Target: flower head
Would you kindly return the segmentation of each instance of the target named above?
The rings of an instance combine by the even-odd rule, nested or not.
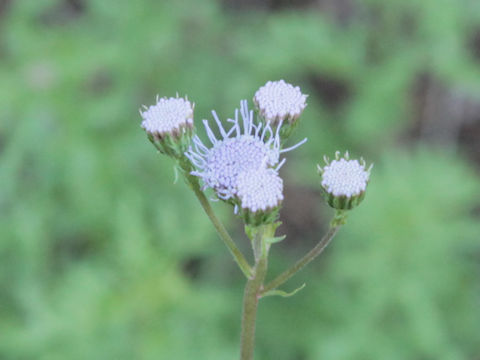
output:
[[[148,107],[144,106],[140,113],[143,119],[141,125],[154,145],[163,153],[177,157],[182,155],[188,147],[193,131],[193,116],[194,104],[190,103],[187,98],[181,98],[177,96],[176,98],[159,98],[157,95],[156,104]]]
[[[237,181],[237,195],[240,201],[240,204],[243,209],[247,209],[253,212],[260,211],[265,211],[279,206],[283,199],[283,182],[276,171],[270,168],[260,168],[258,169],[245,171],[239,174]]]
[[[264,168],[274,168],[278,170],[286,160],[279,161],[281,153],[288,151],[302,144],[305,140],[288,149],[281,149],[279,131],[273,131],[269,124],[255,124],[253,120],[253,111],[248,110],[247,100],[242,100],[240,110],[242,120],[239,119],[239,110],[235,110],[235,119],[226,120],[233,125],[228,131],[225,130],[216,113],[212,111],[213,116],[218,126],[221,136],[220,140],[216,138],[207,121],[203,120],[212,148],[207,148],[197,135],[193,139],[193,146],[185,153],[197,170],[191,173],[203,179],[205,187],[213,188],[220,199],[227,200],[234,198],[237,194],[238,190],[237,184],[239,175],[244,172]]]
[[[255,225],[262,223],[270,223],[276,220],[280,206],[283,200],[283,181],[275,170],[271,168],[262,168],[249,170],[240,173],[237,179],[237,196],[241,215],[244,219],[246,224]]]
[[[269,81],[256,92],[253,100],[261,116],[268,122],[275,126],[287,121],[291,124],[295,122],[299,118],[306,106],[306,101],[307,95],[303,94],[298,86],[296,87],[282,80],[278,81]]]
[[[157,95],[156,104],[148,107],[144,106],[145,111],[139,111],[143,119],[141,126],[148,133],[154,135],[163,136],[166,134],[180,134],[184,128],[193,126],[193,114],[194,106],[187,99],[176,97],[178,98],[159,98]]]
[[[321,184],[324,194],[330,206],[341,210],[350,209],[358,205],[363,199],[368,182],[372,165],[367,169],[364,159],[356,160],[350,160],[348,152],[346,152],[344,157],[340,157],[340,153],[336,151],[336,159],[330,162],[325,157],[326,166],[322,168],[317,166],[322,178]]]

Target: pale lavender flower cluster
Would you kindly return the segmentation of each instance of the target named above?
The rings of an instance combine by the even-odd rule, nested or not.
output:
[[[217,138],[206,120],[204,120],[205,129],[212,146],[208,148],[196,134],[193,139],[193,146],[185,154],[197,169],[191,173],[203,179],[205,188],[212,188],[220,199],[231,201],[242,208],[255,212],[260,210],[265,211],[279,206],[283,198],[283,183],[277,172],[286,160],[280,160],[281,154],[294,149],[304,143],[306,139],[289,148],[282,149],[278,127],[274,132],[269,123],[255,123],[253,111],[248,110],[247,100],[242,100],[240,110],[235,110],[235,118],[226,120],[233,125],[227,132],[214,111],[211,111],[217,124],[221,137]]]
[[[303,94],[299,87],[280,81],[269,81],[257,90],[253,99],[259,117],[254,121],[254,112],[248,109],[247,100],[240,101],[240,108],[235,110],[234,119],[226,119],[230,126],[225,128],[215,111],[211,111],[217,125],[219,136],[214,133],[207,120],[203,121],[210,144],[206,144],[196,135],[193,125],[193,115],[194,105],[186,98],[156,98],[156,104],[149,107],[144,106],[140,113],[143,119],[141,126],[145,129],[149,138],[159,151],[177,159],[183,171],[196,181],[195,176],[203,181],[203,190],[209,188],[213,190],[218,198],[235,206],[235,212],[240,212],[246,223],[267,223],[275,219],[283,198],[283,182],[278,173],[285,161],[282,154],[294,149],[303,144],[307,138],[288,148],[283,148],[283,144],[296,127],[298,119],[306,106],[307,95]],[[367,169],[363,160],[350,160],[347,152],[342,159],[337,151],[336,159],[330,162],[326,159],[326,166],[317,168],[321,175],[322,192],[331,206],[339,210],[351,209],[362,201],[369,179],[371,167]]]

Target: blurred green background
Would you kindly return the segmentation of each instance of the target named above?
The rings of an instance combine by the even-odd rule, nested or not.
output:
[[[139,105],[153,103],[156,96],[188,95],[196,104],[195,115],[197,126],[215,108],[222,118],[230,117],[242,98],[251,100],[256,89],[268,80],[286,79],[310,95],[295,141],[307,135],[309,142],[291,154],[281,173],[286,183],[282,230],[289,238],[272,250],[270,276],[276,274],[313,246],[324,231],[333,212],[322,202],[315,167],[323,155],[346,149],[375,163],[366,201],[350,215],[349,222],[323,256],[284,286],[287,291],[306,282],[308,286],[293,298],[267,298],[261,302],[257,330],[257,358],[279,360],[404,360],[480,360],[480,2],[476,0],[252,0],[244,1],[0,0],[0,360],[104,359],[237,359],[242,293],[244,279],[183,181],[174,184],[173,162],[157,154],[140,127]],[[240,223],[225,204],[214,204],[244,251],[250,250]]]

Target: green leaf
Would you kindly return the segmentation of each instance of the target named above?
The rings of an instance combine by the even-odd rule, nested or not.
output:
[[[265,238],[265,242],[269,244],[277,243],[283,241],[286,237],[286,235],[282,235],[282,236],[275,237]]]
[[[274,289],[276,290],[271,290],[262,295],[262,297],[271,296],[291,297],[301,290],[307,285],[305,283],[293,291],[291,292],[286,292],[282,290]]]

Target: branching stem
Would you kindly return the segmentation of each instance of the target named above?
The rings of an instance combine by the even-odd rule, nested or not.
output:
[[[324,236],[315,247],[311,250],[303,257],[299,260],[291,267],[278,276],[264,287],[262,294],[277,288],[284,283],[319,255],[320,255],[334,237],[341,226],[334,226],[329,228],[328,232]]]

